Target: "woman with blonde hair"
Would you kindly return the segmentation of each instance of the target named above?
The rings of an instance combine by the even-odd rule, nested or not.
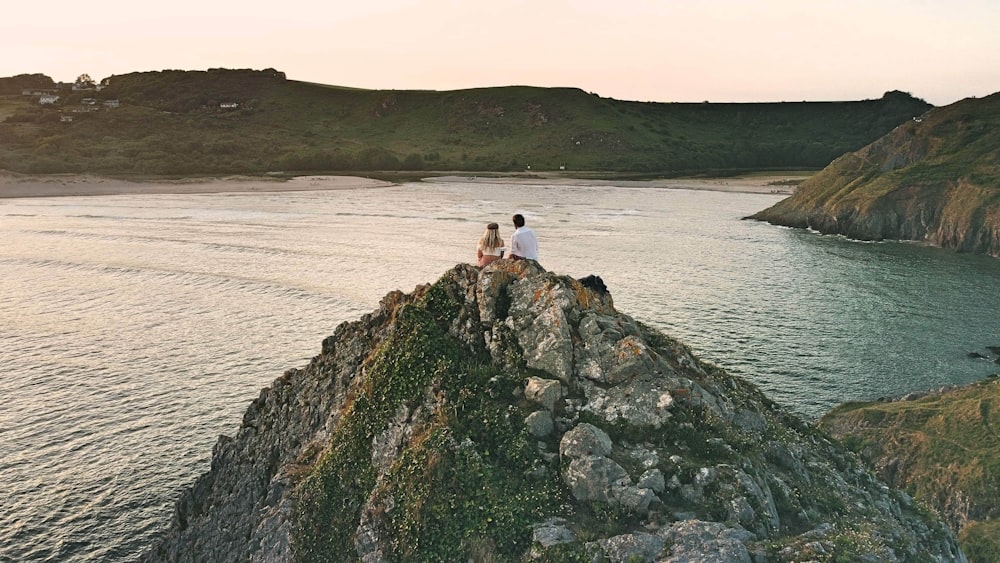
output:
[[[477,247],[477,252],[478,266],[482,267],[498,259],[502,258],[505,250],[504,246],[504,242],[498,235],[498,223],[490,223],[479,240]]]

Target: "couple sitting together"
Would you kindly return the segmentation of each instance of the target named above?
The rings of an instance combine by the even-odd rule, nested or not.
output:
[[[537,253],[538,247],[537,238],[533,230],[525,226],[524,217],[520,214],[516,214],[512,217],[515,230],[511,237],[511,243],[508,257],[514,259],[528,259],[537,260]],[[505,257],[506,248],[498,232],[498,223],[490,223],[478,243],[477,248],[478,266],[482,267],[494,261]]]

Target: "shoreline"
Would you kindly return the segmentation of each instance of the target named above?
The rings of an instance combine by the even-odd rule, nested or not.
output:
[[[158,194],[164,195],[193,194],[315,191],[388,187],[400,183],[358,176],[317,175],[286,178],[259,176],[204,177],[172,180],[129,180],[88,175],[24,175],[0,172],[0,199],[19,198]],[[723,192],[792,195],[796,185],[788,183],[802,180],[808,176],[767,175],[763,176],[714,178],[637,180],[583,179],[563,177],[543,177],[442,175],[425,177],[420,180],[426,182],[493,184],[602,186],[719,191]]]
[[[713,191],[739,193],[755,193],[785,195],[792,195],[797,185],[787,182],[799,182],[806,179],[809,175],[781,175],[741,176],[713,178],[660,179],[648,180],[581,179],[562,177],[537,177],[531,178],[511,176],[505,177],[448,175],[427,178],[423,181],[474,183],[487,184],[491,183],[502,184],[578,186],[604,186]]]
[[[358,176],[300,176],[287,179],[249,176],[231,176],[214,178],[204,177],[174,180],[128,180],[87,175],[45,175],[31,176],[0,173],[0,199],[17,198],[89,196],[158,194],[165,195],[229,193],[254,193],[317,191],[372,188],[393,186],[395,183]]]

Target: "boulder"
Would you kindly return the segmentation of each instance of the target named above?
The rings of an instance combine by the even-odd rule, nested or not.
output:
[[[525,418],[525,423],[530,433],[537,438],[543,439],[551,435],[554,428],[553,420],[550,412],[546,410],[540,410],[532,413]]]
[[[529,377],[525,386],[524,395],[527,400],[535,402],[551,412],[555,410],[556,403],[564,396],[561,381],[536,377]]]
[[[612,442],[608,434],[599,428],[589,423],[581,423],[563,435],[560,441],[560,455],[564,458],[579,458],[589,456],[605,457],[610,455],[612,451]]]

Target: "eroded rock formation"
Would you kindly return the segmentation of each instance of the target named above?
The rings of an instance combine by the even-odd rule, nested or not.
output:
[[[696,358],[686,346],[616,310],[610,294],[542,269],[535,262],[502,260],[482,269],[462,264],[410,294],[390,293],[373,313],[339,327],[307,367],[288,371],[250,404],[236,437],[219,439],[211,467],[178,502],[172,527],[145,561],[365,561],[435,560],[640,561],[794,561],[810,559],[964,561],[949,529],[878,480],[838,443],[767,399],[756,387]]]

